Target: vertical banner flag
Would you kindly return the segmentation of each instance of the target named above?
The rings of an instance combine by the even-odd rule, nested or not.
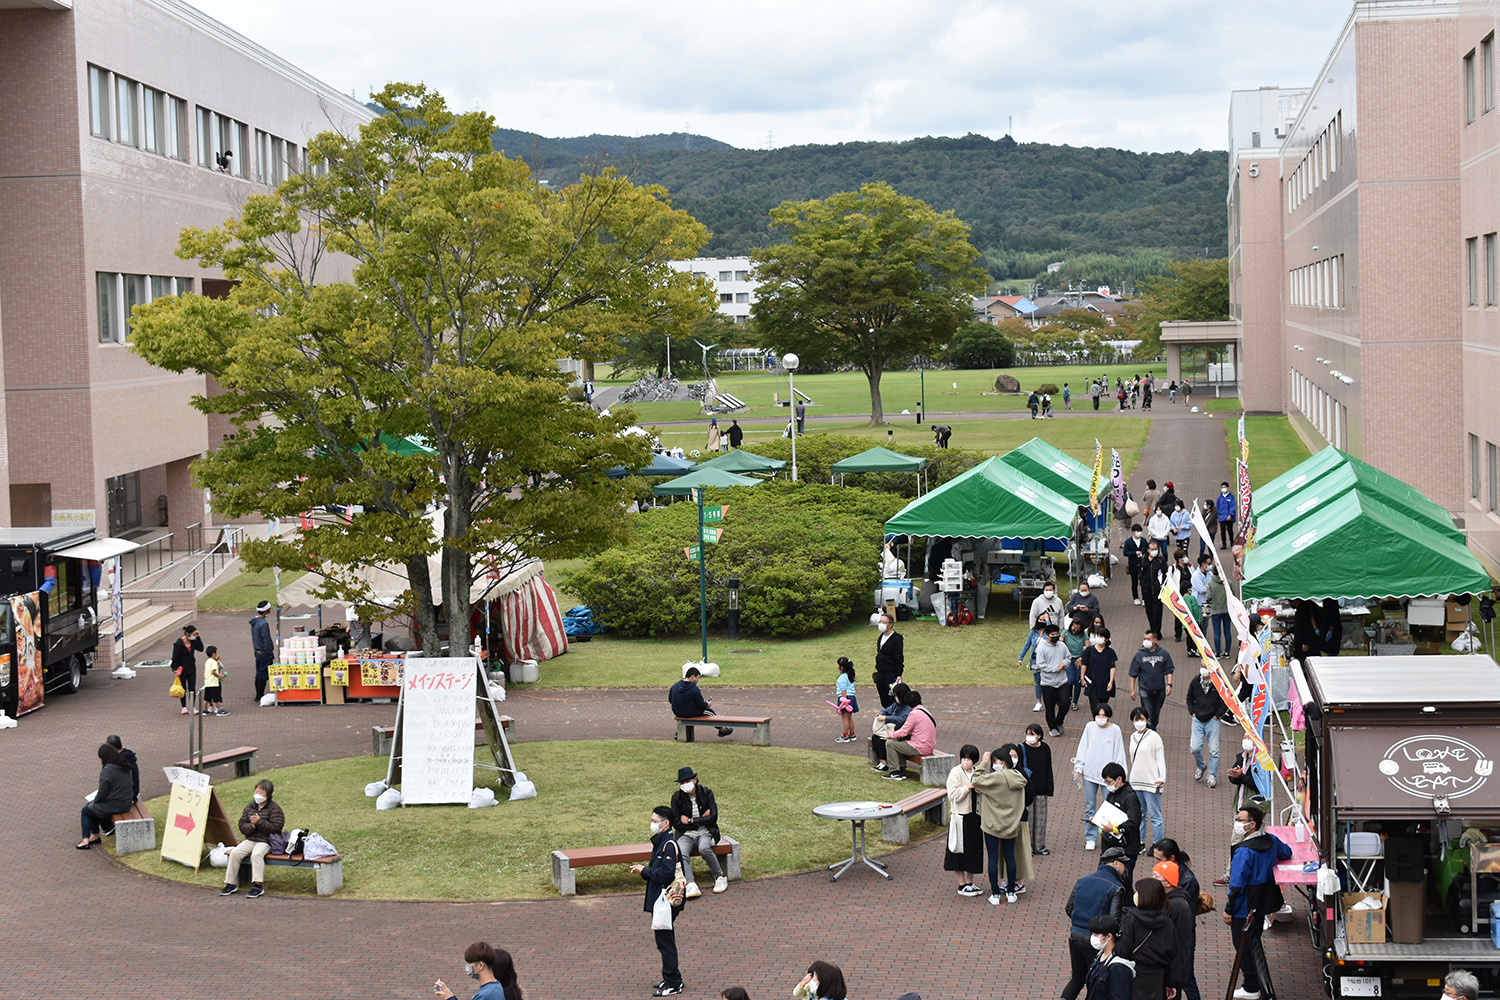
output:
[[[1248,466],[1249,452],[1249,445],[1245,427],[1245,415],[1242,413],[1238,420],[1238,440],[1240,452],[1240,461]]]
[[[1122,462],[1117,450],[1112,448],[1112,455],[1111,478],[1114,507],[1123,517],[1126,498],[1126,488],[1122,472]]]
[[[122,642],[124,637],[123,624],[124,618],[122,584],[123,579],[122,556],[115,556],[108,561],[108,569],[111,592],[111,613],[113,629],[113,641],[117,643]]]
[[[1092,514],[1097,515],[1099,511],[1099,501],[1100,489],[1103,472],[1103,463],[1102,446],[1096,438],[1096,455],[1093,467],[1093,471],[1089,494],[1089,507]]]
[[[1247,553],[1254,545],[1254,533],[1251,484],[1247,464],[1240,460],[1237,465],[1238,499],[1239,504],[1238,518],[1239,522],[1236,543],[1243,546]]]

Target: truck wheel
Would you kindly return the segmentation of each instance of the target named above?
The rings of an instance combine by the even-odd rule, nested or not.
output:
[[[68,675],[66,684],[60,689],[60,693],[74,694],[81,688],[84,669],[82,657],[79,653],[69,659],[68,666]]]

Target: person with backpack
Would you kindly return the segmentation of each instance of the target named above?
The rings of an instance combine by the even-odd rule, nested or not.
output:
[[[684,989],[675,937],[675,921],[685,907],[686,897],[677,902],[669,896],[668,891],[680,873],[681,853],[672,833],[672,812],[670,806],[658,806],[652,812],[650,820],[652,855],[648,865],[630,865],[631,872],[640,875],[646,883],[643,911],[653,914],[652,923],[656,945],[661,956],[662,978],[654,990],[653,997],[679,995]]]
[[[1087,971],[1086,980],[1089,1000],[1133,1000],[1135,962],[1116,953],[1116,945],[1120,932],[1120,924],[1117,918],[1105,915],[1093,918],[1089,923],[1090,943],[1098,953]]]
[[[1228,894],[1224,909],[1224,921],[1230,928],[1233,945],[1243,956],[1241,963],[1243,987],[1234,991],[1234,1000],[1261,1000],[1261,988],[1256,959],[1265,917],[1280,910],[1284,902],[1280,889],[1274,879],[1275,864],[1292,858],[1291,848],[1275,836],[1264,830],[1264,813],[1258,807],[1247,805],[1238,811],[1234,831],[1243,837],[1233,850]]]

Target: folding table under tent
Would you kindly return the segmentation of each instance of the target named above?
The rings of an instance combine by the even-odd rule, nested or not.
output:
[[[697,464],[687,460],[678,458],[666,453],[658,453],[652,456],[652,461],[645,467],[633,472],[622,465],[613,467],[605,473],[611,479],[620,479],[630,475],[647,477],[656,476],[678,477],[697,468]]]
[[[928,464],[928,459],[904,455],[881,446],[877,446],[833,464],[830,471],[837,476],[839,485],[843,485],[843,475],[850,473],[868,473],[909,472],[916,474],[919,497],[924,490],[924,478],[922,474]]]
[[[1330,446],[1324,450],[1342,460],[1331,468],[1321,452],[1274,481],[1281,484],[1270,498],[1265,498],[1266,488],[1255,491],[1255,521],[1258,542],[1298,524],[1307,513],[1351,491],[1371,497],[1396,511],[1462,544],[1465,538],[1446,510],[1403,481]],[[1310,478],[1298,471],[1309,464],[1321,472]]]
[[[693,489],[712,487],[752,487],[760,484],[762,480],[739,475],[713,468],[699,467],[688,474],[654,486],[653,493],[659,496],[688,496]]]
[[[700,463],[699,468],[710,468],[737,474],[770,473],[783,469],[787,465],[787,461],[772,459],[739,449],[728,452],[715,458]]]
[[[1298,599],[1391,598],[1488,592],[1491,585],[1488,575],[1463,543],[1437,531],[1366,494],[1353,490],[1303,515],[1297,525],[1256,544],[1245,558],[1242,598]]]

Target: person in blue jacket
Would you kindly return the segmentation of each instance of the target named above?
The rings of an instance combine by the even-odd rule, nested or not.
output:
[[[672,812],[670,806],[663,805],[654,808],[650,821],[652,856],[648,865],[630,865],[630,871],[641,876],[647,882],[643,910],[652,914],[657,899],[675,879],[678,873],[681,856],[671,828]],[[655,943],[661,955],[662,979],[656,986],[652,996],[667,996],[681,994],[685,985],[680,971],[675,936],[675,923],[685,906],[685,899],[683,907],[672,909],[673,928],[654,930]]]
[[[1071,922],[1068,944],[1072,976],[1061,992],[1062,1000],[1075,1000],[1085,985],[1091,965],[1098,950],[1091,942],[1091,925],[1094,919],[1103,916],[1117,920],[1121,917],[1128,892],[1124,891],[1126,856],[1123,848],[1111,847],[1103,852],[1097,869],[1081,877],[1071,891],[1064,908]]]
[[[1274,880],[1275,863],[1290,860],[1292,849],[1277,837],[1264,830],[1264,813],[1253,805],[1240,808],[1236,818],[1235,833],[1244,836],[1233,850],[1228,894],[1224,910],[1224,920],[1230,926],[1233,945],[1240,950],[1242,937],[1247,938],[1242,966],[1244,987],[1233,992],[1236,1000],[1260,1000],[1261,990],[1253,949],[1258,947],[1265,916],[1280,909],[1282,904],[1281,893]]]
[[[1119,931],[1119,921],[1114,917],[1105,915],[1093,918],[1089,923],[1092,945],[1098,953],[1088,971],[1086,979],[1088,1000],[1133,1000],[1135,963],[1114,953]]]
[[[1218,549],[1225,549],[1233,544],[1236,509],[1236,500],[1232,493],[1229,482],[1221,482],[1220,491],[1214,502],[1219,534]]]
[[[269,679],[269,668],[275,656],[275,651],[270,626],[267,618],[273,606],[267,601],[260,601],[256,609],[256,617],[249,620],[255,664],[256,703],[264,696]]]
[[[701,671],[696,667],[688,667],[682,680],[675,683],[669,690],[668,699],[676,718],[694,718],[714,714],[711,708],[712,702],[705,698],[698,686]],[[732,728],[720,726],[716,729],[720,738],[732,735]],[[687,726],[688,741],[692,743],[695,727]]]

